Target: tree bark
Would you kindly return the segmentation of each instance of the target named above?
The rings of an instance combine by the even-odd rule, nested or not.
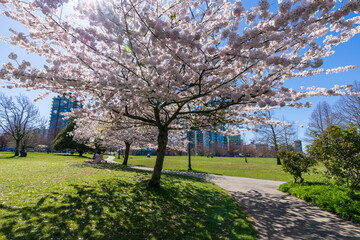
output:
[[[273,139],[275,151],[276,156],[277,160],[277,165],[282,165],[280,159],[277,155],[278,148],[277,139],[274,127],[272,125],[271,128],[273,136]]]
[[[282,165],[281,162],[280,158],[277,156],[277,165]]]
[[[300,176],[300,183],[303,183],[304,179],[303,180],[302,176]]]
[[[15,150],[15,156],[19,156],[19,151],[20,141],[16,140],[15,143],[16,143]]]
[[[128,160],[130,149],[131,143],[125,141],[125,150],[124,159],[122,165],[123,165],[127,166]]]
[[[85,151],[81,149],[75,148],[75,149],[79,154],[79,156],[83,156],[83,155]]]
[[[149,186],[154,187],[160,187],[160,183],[161,173],[163,166],[166,148],[168,140],[168,128],[166,127],[159,127],[158,142],[157,156],[156,161],[153,172],[152,177],[149,182]]]

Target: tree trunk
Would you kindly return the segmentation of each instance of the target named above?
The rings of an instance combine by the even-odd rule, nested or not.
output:
[[[128,166],[127,165],[128,160],[130,149],[131,143],[125,141],[125,152],[124,159],[122,165]]]
[[[19,151],[20,141],[16,140],[15,143],[16,143],[15,150],[15,156],[19,156]]]
[[[300,176],[300,183],[303,183],[304,179],[303,180],[302,176]]]
[[[79,154],[79,156],[83,156],[83,155],[85,151],[84,151],[81,149],[79,149],[75,148],[75,149]]]
[[[277,158],[277,165],[282,165],[281,162],[280,158],[278,156]]]
[[[149,186],[154,187],[160,187],[160,183],[161,173],[163,166],[166,148],[168,140],[168,128],[166,127],[159,127],[158,141],[157,156],[156,161],[153,172],[152,177],[149,182]]]
[[[281,165],[281,163],[280,159],[277,155],[278,148],[277,139],[276,133],[274,127],[275,126],[270,125],[272,131],[272,135],[274,144],[275,152],[277,160],[277,165]]]
[[[281,162],[281,161],[277,154],[278,150],[277,144],[276,142],[275,148],[275,152],[277,160],[277,165],[282,165]]]

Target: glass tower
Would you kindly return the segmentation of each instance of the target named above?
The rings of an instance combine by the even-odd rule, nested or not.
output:
[[[69,96],[68,98],[65,94],[61,96],[54,97],[52,101],[52,106],[50,116],[49,134],[50,138],[54,139],[57,135],[67,124],[70,119],[64,119],[65,116],[63,114],[71,111],[71,109],[76,108],[81,108],[81,106],[76,100],[74,101],[69,100]]]

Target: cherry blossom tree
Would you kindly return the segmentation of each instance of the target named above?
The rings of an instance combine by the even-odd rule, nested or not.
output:
[[[126,124],[121,124],[118,122],[114,122],[109,119],[100,119],[86,118],[84,119],[77,119],[77,127],[72,134],[76,140],[87,144],[96,148],[100,147],[107,148],[125,149],[124,159],[122,164],[127,166],[131,146],[138,148],[142,148],[155,147],[154,144],[156,141],[157,131],[156,133],[156,128],[147,126],[144,128],[133,126]]]
[[[12,36],[4,41],[43,57],[46,63],[43,69],[33,67],[29,61],[20,61],[15,53],[9,54],[10,62],[4,64],[0,72],[0,78],[13,82],[15,87],[41,88],[60,93],[70,92],[89,109],[101,107],[110,111],[119,117],[157,128],[157,159],[149,185],[159,187],[169,130],[174,129],[212,127],[250,123],[255,124],[262,119],[248,113],[253,110],[287,106],[301,107],[310,105],[301,101],[304,97],[326,95],[341,95],[347,86],[336,86],[331,89],[313,88],[296,91],[282,86],[290,78],[311,76],[325,72],[330,73],[351,69],[355,66],[346,66],[333,69],[322,69],[323,59],[333,54],[333,47],[347,41],[359,32],[360,17],[356,14],[360,11],[360,2],[353,0],[342,1],[324,0],[284,0],[271,7],[268,0],[260,0],[257,6],[249,9],[244,8],[241,1],[209,0],[111,0],[107,1],[79,0],[72,11],[62,11],[70,8],[73,3],[67,0],[31,0],[27,1],[1,0],[2,13],[25,26],[26,33],[11,29]]]
[[[128,121],[122,121],[118,119],[113,119],[111,114],[106,114],[106,112],[97,112],[97,115],[92,115],[86,114],[86,117],[76,119],[76,127],[72,133],[72,135],[76,141],[84,143],[94,148],[108,148],[125,149],[124,159],[122,164],[127,166],[131,146],[132,148],[155,148],[156,146],[157,128],[145,125],[137,125]],[[167,147],[170,149],[181,151],[185,151],[185,145],[187,144],[187,140],[185,140],[185,133],[177,131],[169,131],[169,141]]]

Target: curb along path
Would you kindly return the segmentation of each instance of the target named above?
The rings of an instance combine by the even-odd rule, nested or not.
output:
[[[324,239],[329,240],[360,240],[360,226],[340,218],[335,215],[287,194],[277,190],[278,186],[284,182],[236,177],[200,173],[184,172],[165,170],[162,172],[202,178],[212,182],[229,192],[251,218],[255,224],[259,239],[283,240],[292,239],[297,240],[299,239],[310,240]],[[154,169],[133,166],[128,167],[144,170],[152,171]],[[111,155],[106,161],[110,163],[116,163]]]

